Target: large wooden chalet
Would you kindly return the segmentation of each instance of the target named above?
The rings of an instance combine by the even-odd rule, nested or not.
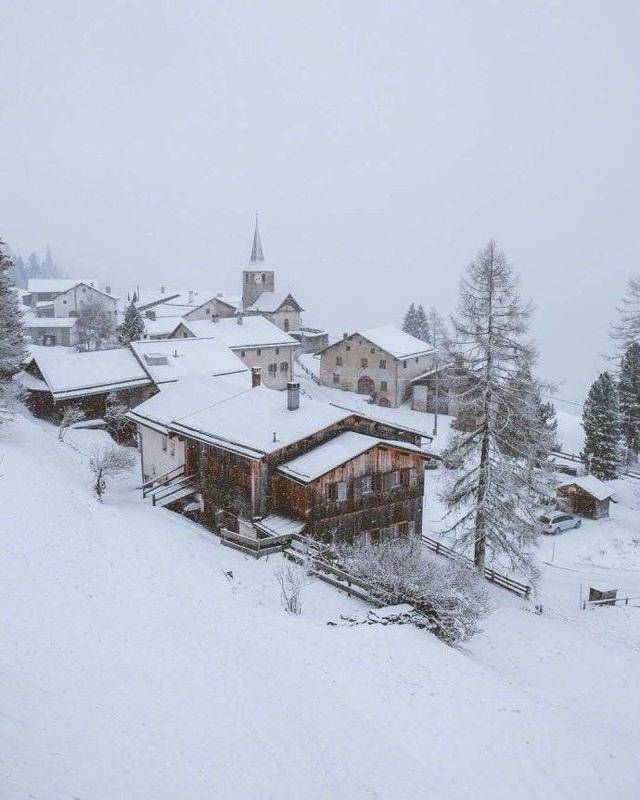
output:
[[[246,390],[219,380],[182,380],[129,412],[129,418],[138,425],[144,483],[158,486],[158,501],[163,505],[198,507],[198,515],[209,527],[261,531],[288,526],[324,542],[350,542],[362,537],[375,541],[411,535],[421,529],[424,463],[431,456],[421,449],[421,434],[301,396],[298,384],[289,384],[286,394],[258,385]]]

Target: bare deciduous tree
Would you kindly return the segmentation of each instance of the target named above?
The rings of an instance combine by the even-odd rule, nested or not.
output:
[[[58,439],[63,442],[70,427],[76,423],[82,421],[85,417],[84,413],[78,406],[72,405],[66,408],[59,424]]]
[[[121,473],[131,469],[135,461],[135,456],[131,451],[114,444],[101,444],[94,448],[90,456],[89,465],[94,477],[92,489],[101,502],[106,489],[107,479]]]
[[[372,585],[384,601],[394,604],[404,602],[413,604],[430,618],[433,632],[448,643],[462,642],[477,633],[480,620],[490,609],[484,582],[470,564],[463,561],[445,560],[427,553],[419,540],[411,539],[407,540],[401,539],[373,545],[359,544],[342,548],[340,552],[341,561],[348,571]]]
[[[281,588],[281,600],[283,607],[287,613],[294,615],[300,615],[302,611],[302,591],[308,580],[308,575],[304,565],[297,565],[285,560],[275,571],[275,575]]]
[[[103,305],[96,301],[91,301],[81,307],[76,328],[78,337],[78,349],[84,351],[109,348],[117,346],[115,338],[115,322],[111,315]]]
[[[617,307],[619,316],[618,321],[611,326],[611,336],[623,353],[631,344],[640,343],[640,277],[633,277],[628,280],[627,291]]]

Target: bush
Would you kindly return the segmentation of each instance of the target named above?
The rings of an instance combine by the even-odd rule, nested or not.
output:
[[[470,639],[479,629],[479,620],[490,610],[484,582],[472,566],[461,560],[447,560],[430,555],[418,540],[395,540],[377,545],[358,544],[340,550],[340,561],[346,570],[373,586],[384,601],[393,604],[406,602],[411,604],[431,620],[434,633],[445,641],[452,644]]]
[[[300,615],[302,611],[302,603],[301,598],[302,590],[308,579],[306,570],[303,566],[299,566],[287,561],[286,561],[275,570],[276,577],[280,585],[282,605],[286,612],[293,615]]]
[[[100,502],[106,490],[107,478],[111,477],[131,469],[135,461],[133,453],[115,444],[103,444],[95,447],[90,456],[89,465],[94,477],[92,488]]]

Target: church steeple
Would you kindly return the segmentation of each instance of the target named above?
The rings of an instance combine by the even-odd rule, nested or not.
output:
[[[263,262],[264,258],[258,224],[258,215],[256,211],[255,228],[251,256],[251,262]]]

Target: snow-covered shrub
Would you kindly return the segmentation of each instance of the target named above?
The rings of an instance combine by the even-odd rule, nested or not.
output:
[[[282,605],[286,612],[293,615],[300,615],[302,611],[302,590],[308,580],[307,572],[304,565],[300,566],[289,561],[286,561],[275,570],[276,577],[280,586]]]
[[[121,444],[130,444],[135,442],[135,425],[126,418],[129,408],[127,404],[123,402],[117,392],[111,392],[106,396],[104,418],[106,425],[108,431],[117,442]]]
[[[58,440],[63,441],[70,427],[76,423],[82,421],[86,415],[84,413],[78,406],[72,405],[66,408],[59,423]]]
[[[94,477],[92,488],[100,502],[106,490],[107,478],[115,476],[132,468],[136,458],[132,452],[114,444],[102,444],[95,447],[90,456],[89,465]]]
[[[394,540],[386,543],[374,545],[358,544],[340,550],[340,561],[346,570],[375,588],[382,600],[390,604],[407,602],[414,606],[432,620],[434,633],[449,644],[468,640],[478,631],[479,621],[490,610],[484,582],[473,567],[461,560],[447,560],[431,555],[418,540]]]

